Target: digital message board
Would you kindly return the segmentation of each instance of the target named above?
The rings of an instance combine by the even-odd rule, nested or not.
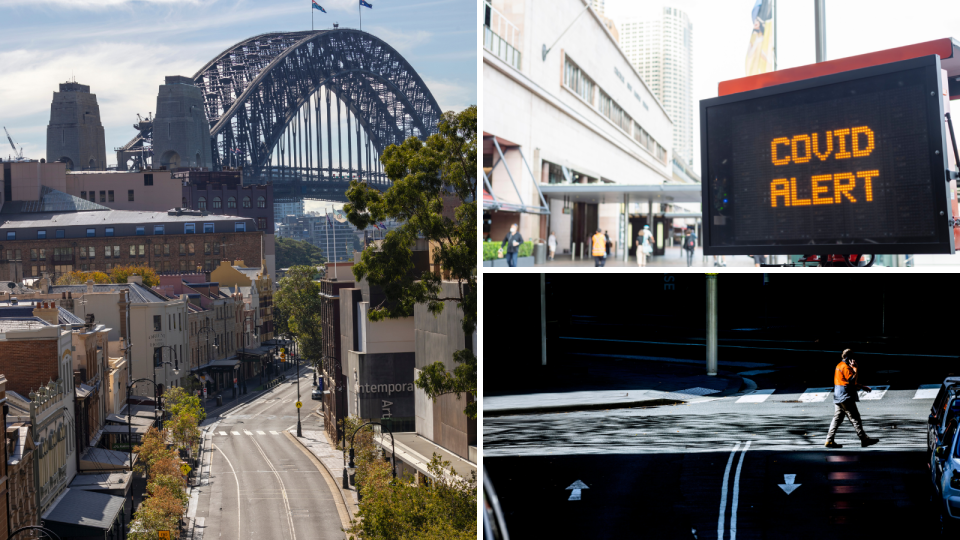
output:
[[[933,55],[701,101],[701,149],[705,254],[824,254],[953,253],[949,184],[945,172],[947,168],[939,56]]]

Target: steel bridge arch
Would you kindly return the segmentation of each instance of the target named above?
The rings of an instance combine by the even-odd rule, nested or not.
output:
[[[274,150],[287,128],[307,101],[323,87],[333,94],[357,120],[378,153],[410,136],[425,138],[435,132],[441,113],[439,106],[420,76],[393,47],[373,35],[353,29],[336,29],[308,32],[281,32],[261,34],[244,40],[225,50],[209,62],[193,76],[194,84],[203,91],[206,115],[210,124],[215,168],[222,166],[229,150],[240,148],[248,175],[259,176],[271,162]],[[324,161],[322,149],[318,147],[318,164]],[[328,162],[324,168],[332,171],[333,164]],[[321,126],[317,124],[316,129],[323,136]]]

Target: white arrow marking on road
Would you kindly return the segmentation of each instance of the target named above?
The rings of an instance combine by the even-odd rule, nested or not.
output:
[[[834,388],[807,388],[798,400],[802,402],[821,402],[834,392]]]
[[[926,384],[920,386],[917,391],[913,399],[932,399],[936,398],[938,392],[941,384]]]
[[[784,474],[785,484],[778,484],[785,492],[788,495],[793,492],[793,491],[802,484],[794,484],[796,474]]]
[[[587,485],[580,480],[577,481],[565,489],[573,491],[568,499],[570,501],[581,500],[581,489],[589,489]]]
[[[872,392],[867,392],[862,390],[858,391],[859,399],[864,400],[877,400],[881,399],[889,388],[889,385],[881,385],[877,386],[871,386]]]

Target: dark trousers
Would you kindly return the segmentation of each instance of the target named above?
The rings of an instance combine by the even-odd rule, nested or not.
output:
[[[864,431],[860,415],[855,401],[851,399],[835,405],[835,411],[828,433],[827,441],[832,441],[840,424],[842,423],[844,416],[849,418],[854,427],[858,437],[862,440],[867,437]]]
[[[595,262],[595,267],[603,267],[605,262],[605,257],[601,256],[594,256]]]
[[[692,261],[694,253],[694,250],[686,250],[687,254],[687,265],[688,267],[692,266]]]
[[[518,252],[507,252],[506,255],[507,263],[509,267],[517,267],[517,262]]]

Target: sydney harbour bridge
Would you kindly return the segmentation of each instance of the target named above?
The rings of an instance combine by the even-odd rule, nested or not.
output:
[[[441,112],[437,102],[413,67],[391,46],[375,36],[358,30],[335,28],[331,30],[266,33],[238,42],[212,59],[192,76],[192,82],[202,93],[203,114],[209,126],[211,154],[208,162],[213,169],[242,168],[245,182],[273,182],[276,200],[319,199],[343,201],[351,178],[385,191],[390,185],[378,158],[386,147],[414,136],[424,139],[436,131]],[[152,142],[154,121],[138,123],[141,133],[118,151],[127,156],[142,155]],[[187,159],[178,166],[204,165]],[[153,167],[164,164],[154,156]],[[158,98],[158,122],[161,104]]]

